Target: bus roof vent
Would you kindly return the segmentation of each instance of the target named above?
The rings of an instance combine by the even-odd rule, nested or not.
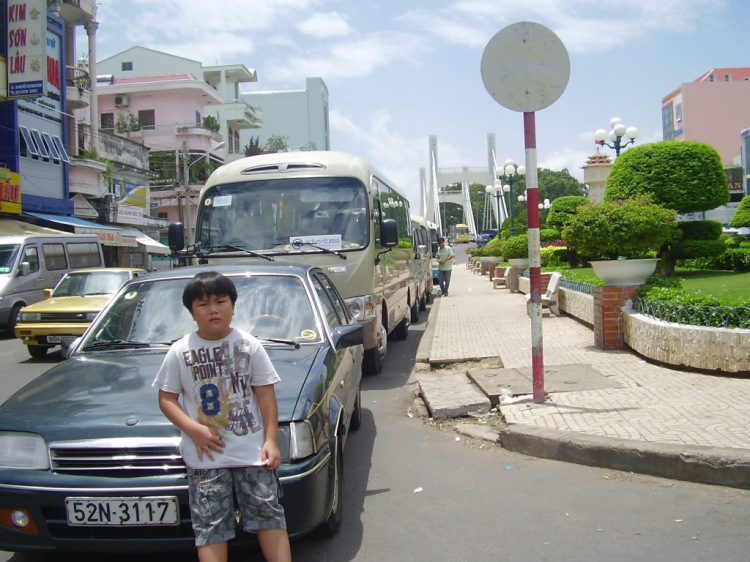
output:
[[[245,175],[275,173],[283,173],[289,171],[312,170],[323,170],[326,168],[324,164],[306,163],[284,163],[280,164],[275,164],[258,166],[244,169],[240,174]]]

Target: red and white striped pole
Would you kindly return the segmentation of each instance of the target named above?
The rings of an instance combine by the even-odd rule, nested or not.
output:
[[[541,293],[541,259],[540,255],[539,202],[537,160],[535,120],[535,112],[524,112],[524,132],[525,146],[528,234],[530,289],[530,305],[529,309],[531,321],[533,400],[537,403],[543,403],[545,399],[544,382],[543,339]]]

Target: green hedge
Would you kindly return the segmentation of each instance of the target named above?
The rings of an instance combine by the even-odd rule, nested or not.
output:
[[[746,248],[729,248],[722,254],[717,256],[683,260],[677,263],[681,266],[698,269],[744,272],[750,271],[750,249]]]
[[[718,238],[722,235],[723,225],[719,221],[705,220],[695,221],[679,222],[678,227],[683,231],[683,239],[696,240],[714,240]]]
[[[541,229],[539,235],[540,233],[540,242],[552,242],[561,239],[561,232],[556,229]]]

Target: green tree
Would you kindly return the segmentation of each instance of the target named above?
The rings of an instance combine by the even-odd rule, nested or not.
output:
[[[254,137],[250,136],[249,143],[245,146],[244,151],[246,157],[264,154],[264,149],[260,146],[259,137]]]
[[[463,210],[463,206],[453,203],[441,203],[441,207],[442,221],[445,226],[447,232],[450,226],[464,223]]]
[[[202,124],[202,128],[209,130],[215,133],[218,133],[220,129],[220,124],[216,117],[212,115],[207,115],[203,117]]]
[[[605,194],[606,201],[629,199],[642,194],[653,194],[655,202],[680,213],[686,213],[713,209],[728,202],[729,198],[727,179],[718,152],[712,147],[703,143],[684,141],[665,141],[632,148],[619,156],[609,172]]]
[[[575,213],[580,206],[588,204],[590,202],[588,198],[584,196],[574,196],[563,196],[552,201],[547,218],[547,223],[555,228],[563,228]]]
[[[266,142],[263,148],[264,152],[271,153],[284,152],[288,150],[287,141],[289,137],[280,135],[272,135]]]
[[[750,227],[750,196],[744,196],[737,211],[731,221],[730,226],[735,228]]]

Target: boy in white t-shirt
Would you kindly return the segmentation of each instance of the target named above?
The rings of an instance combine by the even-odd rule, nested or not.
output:
[[[227,560],[227,541],[235,537],[234,496],[243,515],[244,531],[256,532],[265,558],[270,562],[292,561],[283,508],[280,504],[281,488],[275,471],[281,462],[278,440],[278,410],[274,386],[280,379],[260,342],[252,336],[230,326],[237,297],[236,287],[230,279],[216,272],[203,272],[189,281],[183,292],[183,304],[191,313],[198,326],[197,332],[187,335],[172,345],[153,384],[159,391],[159,406],[167,418],[182,431],[181,452],[188,470],[190,508],[200,562],[223,562]]]

